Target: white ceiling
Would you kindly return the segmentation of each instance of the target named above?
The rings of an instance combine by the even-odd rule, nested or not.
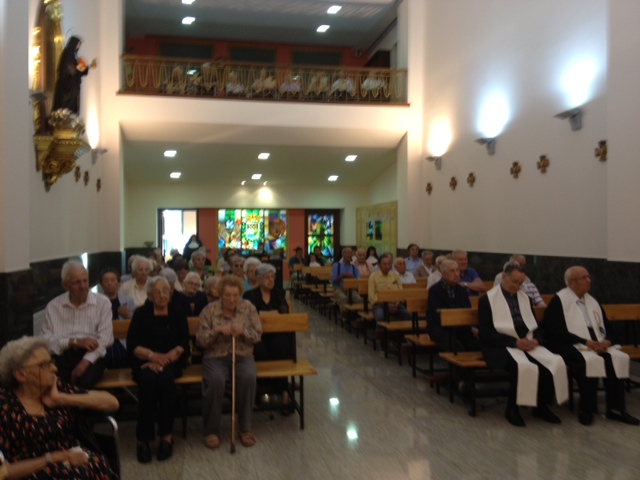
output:
[[[365,129],[325,130],[296,128],[256,127],[184,123],[137,123],[124,120],[121,125],[124,137],[125,179],[134,183],[171,183],[169,172],[182,171],[182,184],[208,183],[238,185],[245,179],[249,185],[261,183],[266,180],[271,186],[298,185],[326,186],[328,175],[339,175],[338,186],[366,186],[396,161],[395,149],[402,136],[402,132],[382,132]],[[126,24],[127,36],[134,31],[136,37],[152,35],[208,38],[311,45],[327,45],[367,49],[395,20],[397,0],[196,0],[191,6],[183,5],[180,0],[126,0]],[[196,22],[189,27],[183,26],[180,20],[187,15],[196,16]],[[326,9],[333,4],[343,5],[338,15],[327,15]],[[331,24],[331,29],[322,36],[314,30],[322,23]],[[177,149],[179,154],[173,159],[163,158],[165,149]],[[257,160],[257,154],[270,151],[271,157],[266,161]],[[357,153],[358,159],[353,163],[344,162],[344,156]],[[250,181],[251,173],[263,173],[260,182]]]
[[[173,183],[168,174],[174,171],[182,172],[181,183],[192,184],[211,183],[238,186],[243,179],[249,184],[260,184],[264,181],[273,186],[290,186],[295,185],[328,186],[328,175],[339,175],[338,186],[366,186],[396,161],[395,149],[402,137],[403,132],[383,132],[366,129],[341,130],[337,129],[257,127],[183,123],[140,123],[123,121],[121,125],[124,137],[125,179],[134,183]],[[163,151],[173,148],[179,152],[175,158],[164,158]],[[264,162],[256,157],[263,152],[270,152],[270,158]],[[262,173],[264,177],[258,182],[250,179],[252,173]],[[356,162],[345,162],[345,157],[350,154],[358,155]]]
[[[351,47],[367,50],[395,19],[398,0],[197,0],[191,5],[183,5],[180,0],[126,0],[126,36],[141,37],[147,35],[170,36],[297,44]],[[190,26],[181,25],[181,19],[185,16],[194,16],[197,20]],[[328,7],[338,4],[343,8],[335,15],[326,14]],[[319,35],[315,29],[322,24],[332,25],[329,31]]]

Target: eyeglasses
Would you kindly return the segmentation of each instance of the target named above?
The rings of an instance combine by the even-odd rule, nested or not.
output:
[[[36,364],[31,364],[23,365],[22,368],[33,367],[38,367],[42,370],[46,370],[51,368],[51,367],[55,365],[55,361],[53,359],[49,359],[38,363]]]

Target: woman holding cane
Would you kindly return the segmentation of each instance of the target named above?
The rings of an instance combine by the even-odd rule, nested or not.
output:
[[[232,348],[235,340],[236,399],[238,407],[238,425],[240,433],[240,440],[243,446],[250,447],[256,443],[256,439],[251,430],[251,419],[256,387],[256,368],[253,356],[253,345],[260,341],[262,330],[258,314],[254,306],[248,301],[240,299],[244,289],[242,280],[234,276],[230,275],[222,278],[218,283],[220,299],[207,305],[200,314],[200,324],[196,336],[196,343],[203,351],[203,414],[205,445],[213,449],[220,447],[221,422],[222,418],[221,412],[225,381],[233,364]]]

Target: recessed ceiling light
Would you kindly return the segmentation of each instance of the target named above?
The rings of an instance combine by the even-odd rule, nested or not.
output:
[[[329,25],[322,25],[317,28],[317,32],[323,33],[327,31],[330,27]]]
[[[253,174],[251,178],[253,179],[251,180],[260,180],[262,176],[262,174],[256,173],[257,174]]]
[[[176,150],[168,150],[164,151],[164,156],[170,158],[172,158],[176,156],[177,152]]]
[[[170,178],[175,179],[179,179],[181,176],[181,172],[171,172],[170,174]]]
[[[266,160],[270,157],[270,153],[264,152],[265,153],[261,153],[258,155],[258,159],[262,160]]]
[[[266,186],[268,182],[266,181],[264,181],[263,184],[263,186]]]
[[[246,182],[244,179],[241,183],[242,187],[243,186],[247,183]]]
[[[195,0],[182,0],[182,4],[190,5],[194,3]]]
[[[182,24],[186,25],[190,25],[196,20],[195,17],[189,16],[182,18]]]
[[[329,8],[327,11],[328,14],[335,14],[339,12],[342,8],[342,7],[338,5],[334,5],[330,7]],[[184,3],[184,0],[183,1]]]
[[[357,159],[357,155],[355,155],[351,154],[353,155],[348,155],[345,157],[345,161],[350,162],[352,162],[356,160]]]
[[[335,182],[340,177],[337,175],[332,175],[328,177],[328,181]]]

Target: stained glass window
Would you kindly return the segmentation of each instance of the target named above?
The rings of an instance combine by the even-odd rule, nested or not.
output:
[[[333,258],[335,245],[334,242],[334,214],[310,214],[308,217],[308,225],[307,229],[309,253],[313,252],[316,247],[320,248],[324,258]]]
[[[228,247],[251,252],[255,251],[271,253],[281,248],[286,251],[287,239],[287,215],[285,210],[239,209],[218,209],[218,248]]]

